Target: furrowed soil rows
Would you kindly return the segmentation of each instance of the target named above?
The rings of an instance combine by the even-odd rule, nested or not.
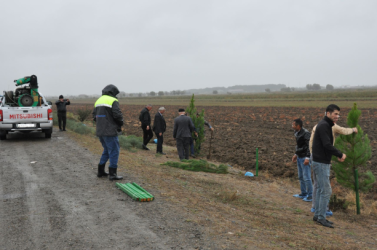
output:
[[[226,163],[234,167],[252,171],[255,170],[255,160],[256,148],[259,148],[259,169],[263,171],[267,170],[275,176],[291,177],[297,175],[297,166],[291,162],[295,146],[295,140],[291,126],[293,120],[300,117],[304,122],[304,127],[311,132],[312,128],[324,117],[324,108],[290,108],[268,107],[223,107],[208,106],[204,107],[198,106],[198,110],[205,109],[205,117],[215,129],[212,141],[212,160]],[[377,176],[377,170],[376,166],[377,160],[376,150],[377,142],[377,109],[362,109],[362,115],[360,121],[360,125],[371,141],[372,151],[372,157],[365,168],[370,169]],[[125,121],[124,129],[126,134],[133,135],[142,136],[142,132],[138,118],[140,110],[145,106],[137,105],[121,105]],[[175,146],[175,141],[173,138],[173,119],[178,116],[178,111],[179,106],[165,106],[166,110],[164,115],[168,129],[164,135],[164,143],[168,145]],[[208,154],[209,150],[210,131],[206,126],[206,140],[203,145],[202,150],[204,157]],[[341,118],[339,124],[341,126],[346,126],[346,116],[350,109],[341,108]],[[153,124],[154,116],[159,106],[154,106],[150,112]],[[71,106],[74,113],[78,108],[86,106],[81,104]]]

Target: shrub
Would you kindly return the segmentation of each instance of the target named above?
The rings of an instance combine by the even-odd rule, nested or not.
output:
[[[133,135],[128,136],[124,136],[122,135],[118,137],[119,139],[119,141],[120,147],[124,148],[124,149],[132,151],[133,148],[136,148],[141,149],[142,147],[142,139],[141,137],[137,137]]]
[[[84,122],[89,116],[92,112],[92,110],[91,110],[86,107],[81,109],[81,108],[77,110],[77,118],[80,122]]]
[[[330,198],[329,204],[329,208],[333,211],[342,210],[347,210],[347,209],[351,203],[345,199],[338,199],[336,195],[337,194],[333,194]]]

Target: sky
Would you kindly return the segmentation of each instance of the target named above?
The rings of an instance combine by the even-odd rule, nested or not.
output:
[[[330,84],[337,86],[377,85],[377,0],[307,0],[266,0],[262,1],[244,0],[170,0],[118,0],[97,1],[81,0],[52,0],[14,1],[0,0],[0,91],[14,89],[13,80],[33,74],[38,76],[40,92],[46,95],[57,95],[99,94],[106,85],[113,84],[126,93],[181,90],[210,87],[225,87],[237,85],[284,84],[290,87],[304,87],[308,84],[317,83],[323,86]]]

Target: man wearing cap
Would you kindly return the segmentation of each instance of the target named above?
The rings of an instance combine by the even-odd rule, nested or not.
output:
[[[121,131],[121,127],[123,124],[123,116],[119,107],[119,103],[116,97],[119,92],[118,88],[111,84],[105,87],[102,91],[102,96],[96,101],[92,115],[93,115],[93,119],[96,123],[96,133],[104,149],[98,166],[98,177],[109,176],[109,180],[120,180],[124,178],[121,176],[117,176],[117,171],[120,147],[118,137],[118,135]],[[109,169],[109,173],[105,172],[105,166],[108,159],[110,162]]]
[[[189,159],[190,140],[192,132],[194,131],[194,125],[191,119],[187,116],[185,116],[185,110],[181,108],[178,112],[179,112],[179,116],[178,117],[174,119],[174,123],[173,136],[176,141],[177,149],[180,160],[187,159]]]
[[[155,132],[157,139],[157,148],[156,153],[160,154],[165,155],[165,154],[162,149],[163,139],[163,134],[166,130],[166,123],[164,118],[163,115],[165,111],[165,109],[164,107],[160,107],[155,115],[153,127],[153,131]]]
[[[60,95],[59,98],[59,100],[55,103],[57,107],[58,114],[58,118],[59,130],[62,131],[67,131],[65,130],[66,122],[66,111],[67,113],[66,105],[70,105],[70,103],[69,99],[64,100],[64,99],[63,95]],[[62,125],[63,122],[63,127]]]

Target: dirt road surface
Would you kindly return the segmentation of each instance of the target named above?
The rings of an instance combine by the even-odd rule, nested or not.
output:
[[[184,223],[184,219],[181,213],[175,210],[162,200],[144,203],[136,202],[115,187],[115,182],[111,182],[106,178],[96,178],[96,172],[99,156],[94,155],[84,148],[76,144],[63,132],[54,132],[51,139],[45,139],[43,134],[38,133],[22,134],[9,134],[6,141],[0,141],[0,241],[2,250],[17,249],[220,249],[209,237],[203,234],[203,228],[192,223]],[[126,176],[122,183],[138,181],[131,176]]]

